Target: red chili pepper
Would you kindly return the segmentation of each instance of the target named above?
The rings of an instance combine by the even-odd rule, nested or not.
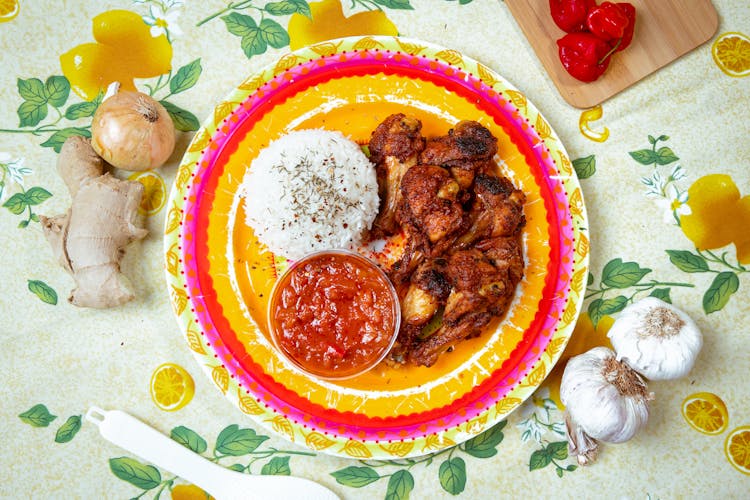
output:
[[[617,40],[623,38],[626,30],[630,22],[626,14],[619,5],[611,2],[604,2],[589,12],[586,22],[588,29],[591,33],[604,40]]]
[[[616,50],[621,51],[630,45],[633,37],[636,18],[636,9],[631,3],[616,3],[620,8],[628,19],[629,22],[622,36],[620,44]]]
[[[607,42],[589,33],[571,33],[558,40],[559,57],[563,65],[570,75],[583,82],[590,82],[595,80],[605,72],[610,62],[613,49]]]
[[[562,30],[569,33],[584,31],[586,28],[586,22],[587,16],[590,10],[596,7],[596,0],[549,0],[551,16],[556,25]]]

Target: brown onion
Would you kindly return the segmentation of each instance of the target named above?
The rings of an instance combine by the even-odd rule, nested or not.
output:
[[[140,92],[121,91],[105,99],[98,108],[93,118],[91,144],[98,155],[115,167],[133,171],[149,170],[163,165],[173,152],[175,144],[175,129],[171,118],[164,106],[149,96]]]

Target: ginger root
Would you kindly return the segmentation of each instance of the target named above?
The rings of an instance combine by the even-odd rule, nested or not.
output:
[[[88,139],[80,136],[71,136],[63,145],[57,163],[58,172],[65,182],[72,197],[71,207],[66,213],[52,217],[40,217],[44,233],[61,265],[73,276],[76,284],[68,299],[72,304],[83,307],[106,308],[121,305],[135,298],[129,282],[120,269],[120,261],[124,253],[124,248],[131,242],[146,236],[148,231],[138,225],[138,209],[144,189],[141,183],[118,179],[105,172],[105,163],[94,151]]]

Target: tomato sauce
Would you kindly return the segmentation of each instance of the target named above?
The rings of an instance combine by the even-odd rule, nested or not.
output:
[[[377,364],[390,348],[397,334],[400,310],[395,292],[387,277],[370,261],[356,254],[342,251],[330,251],[313,255],[298,262],[285,273],[276,287],[270,305],[269,316],[270,326],[278,347],[301,368],[315,375],[327,378],[343,378],[355,375]]]

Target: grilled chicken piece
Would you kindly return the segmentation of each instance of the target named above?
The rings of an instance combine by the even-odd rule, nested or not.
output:
[[[421,135],[422,124],[418,119],[401,114],[395,114],[389,116],[373,131],[369,145],[370,159],[376,166],[376,171],[379,189],[380,205],[379,213],[373,223],[373,236],[377,238],[394,234],[400,231],[396,216],[401,197],[400,185],[403,176],[409,168],[417,164],[420,152],[424,149],[425,140]]]
[[[452,175],[462,189],[469,189],[476,173],[487,161],[492,159],[497,152],[497,140],[488,129],[475,121],[460,121],[447,135],[430,139],[420,155],[420,163],[443,166],[449,169]]]
[[[392,359],[399,362],[405,361],[406,355],[412,348],[424,325],[430,321],[444,304],[451,290],[451,285],[444,273],[446,263],[445,259],[439,258],[423,262],[411,276],[411,281],[404,297],[401,301],[402,321],[397,342],[390,354]]]
[[[418,325],[424,325],[434,316],[440,306],[445,304],[451,290],[451,284],[445,273],[446,260],[442,258],[427,260],[412,274],[410,285],[401,305],[402,313],[402,321],[407,324]]]
[[[447,299],[443,316],[443,326],[411,351],[409,359],[416,364],[431,366],[442,352],[460,340],[479,334],[490,322],[493,317],[500,316],[505,312],[523,273],[523,258],[517,237],[500,237],[479,242],[475,248],[457,251],[450,256],[445,272],[453,287]]]
[[[399,213],[400,222],[410,225],[425,235],[431,246],[452,234],[460,232],[467,226],[468,218],[458,200],[460,188],[448,171],[440,167],[429,165],[419,165],[408,169],[401,182],[401,190],[403,198],[403,208]]]
[[[518,233],[525,224],[525,217],[523,211],[525,196],[523,192],[515,188],[509,179],[479,172],[476,177],[474,186],[475,198],[470,214],[471,225],[469,229],[457,239],[456,245],[460,248],[465,248],[477,241],[485,238],[514,235]]]
[[[372,237],[378,238],[404,232],[404,252],[387,273],[401,295],[402,322],[397,341],[390,354],[391,360],[429,366],[435,363],[441,353],[463,339],[478,335],[495,318],[504,314],[523,275],[524,265],[519,233],[525,222],[523,207],[525,196],[506,178],[498,175],[494,157],[497,152],[497,140],[486,127],[474,121],[460,121],[447,135],[426,141],[421,135],[421,124],[418,119],[395,113],[382,122],[373,133],[370,144],[371,159],[376,165],[381,201],[380,211],[373,225]],[[442,326],[427,338],[421,338],[422,329],[443,308]]]
[[[491,261],[493,265],[498,271],[507,273],[507,277],[513,288],[520,282],[523,277],[524,264],[522,248],[518,237],[515,235],[511,236],[502,236],[488,239],[478,242],[474,247],[479,250]],[[505,311],[499,311],[498,315]]]

